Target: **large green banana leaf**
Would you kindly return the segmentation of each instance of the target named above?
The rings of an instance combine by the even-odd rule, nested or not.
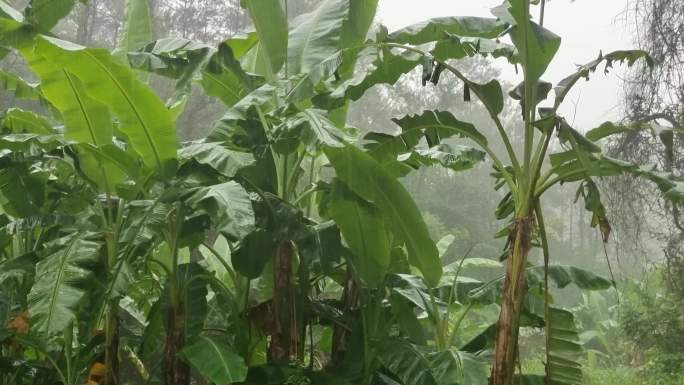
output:
[[[390,263],[390,243],[386,230],[386,225],[383,217],[377,208],[361,199],[342,185],[338,185],[330,204],[326,210],[326,214],[336,222],[347,244],[352,251],[351,261],[357,275],[371,287],[376,287],[384,278]]]
[[[31,24],[41,32],[48,32],[54,28],[62,18],[67,16],[78,2],[77,0],[31,0],[25,10],[26,21]]]
[[[340,48],[344,50],[342,64],[339,70],[339,73],[342,79],[350,78],[356,66],[357,58],[363,44],[366,40],[375,17],[378,5],[378,0],[349,0],[349,18],[344,21],[340,42]]]
[[[545,72],[560,46],[561,38],[550,31],[530,20],[528,15],[525,14],[525,9],[530,6],[526,4],[528,0],[508,0],[502,5],[494,8],[493,13],[501,19],[513,25],[508,32],[514,44],[519,52],[519,58],[526,71],[526,81],[534,85]]]
[[[227,177],[233,177],[243,168],[253,164],[255,160],[252,154],[246,152],[229,149],[219,142],[195,142],[185,145],[179,152],[179,158],[184,159],[193,159],[198,163],[210,166],[218,172]]]
[[[400,29],[389,35],[388,40],[397,43],[418,45],[443,39],[447,33],[455,35],[467,37],[496,38],[506,30],[507,26],[505,22],[492,18],[462,16],[460,17],[445,17],[432,19]]]
[[[403,385],[441,385],[437,380],[431,370],[431,364],[427,356],[427,352],[423,352],[407,341],[399,339],[387,339],[380,344],[379,351],[379,355],[380,359],[386,368],[399,379]]]
[[[453,348],[445,351],[430,354],[431,370],[439,385],[487,385],[489,374],[488,364],[475,356],[469,353],[457,350]]]
[[[103,103],[91,97],[86,90],[81,80],[72,72],[30,49],[24,49],[23,52],[31,67],[42,80],[41,89],[44,96],[60,113],[65,125],[65,138],[75,142],[92,145],[94,149],[111,146],[114,130],[110,109]],[[85,151],[80,157],[80,166],[87,176],[98,184],[102,190],[106,190],[122,182],[125,174],[113,164],[96,157]]]
[[[591,271],[572,266],[558,265],[550,265],[548,268],[548,276],[551,282],[555,283],[557,287],[561,289],[566,287],[571,283],[583,290],[606,290],[612,286],[611,281]],[[479,303],[495,303],[500,300],[500,293],[505,278],[502,276],[486,283],[475,289],[470,292],[470,298]],[[539,285],[544,281],[544,266],[527,267],[527,275],[528,285],[532,287]]]
[[[437,285],[442,272],[441,263],[436,245],[430,237],[428,230],[417,207],[411,197],[401,184],[379,163],[366,153],[351,145],[347,145],[343,147],[326,147],[325,152],[336,172],[336,176],[352,191],[367,201],[377,206],[396,237],[404,243],[407,249],[410,263],[420,269],[427,283],[431,286]]]
[[[99,259],[101,244],[88,239],[88,233],[77,233],[59,239],[51,243],[47,248],[52,252],[37,264],[34,284],[28,296],[28,307],[34,330],[50,335],[62,332],[76,317],[75,311],[87,292],[83,289],[76,286],[85,280],[90,273],[88,266],[97,263]]]
[[[11,167],[5,167],[0,170],[0,205],[5,213],[7,213],[16,218],[24,218],[39,215],[41,206],[44,202],[45,186],[44,182],[34,175],[31,174],[28,168],[25,164],[18,164]]]
[[[201,336],[197,338],[195,341],[181,351],[180,355],[196,369],[201,374],[217,384],[225,384],[238,383],[245,380],[247,373],[247,368],[242,357],[237,354],[225,343],[214,338]]]
[[[109,109],[106,105],[92,98],[87,92],[81,80],[73,73],[59,65],[55,61],[43,56],[32,50],[25,50],[24,55],[27,59],[31,67],[41,79],[40,87],[46,97],[59,111],[65,124],[65,137],[76,142],[92,144],[96,146],[101,146],[112,142],[113,132],[113,125]]]
[[[398,339],[388,339],[380,344],[380,359],[388,370],[401,380],[403,385],[486,385],[488,381],[488,365],[470,353],[451,349],[439,352],[433,352],[421,349],[404,340]]]
[[[294,27],[289,34],[288,61],[287,69],[288,75],[310,72],[312,68],[337,52],[340,42],[343,24],[349,14],[350,0],[323,0],[313,12],[299,16],[294,22]]]
[[[555,385],[579,385],[583,384],[583,376],[580,361],[583,355],[583,349],[575,325],[573,314],[569,311],[562,309],[553,307],[549,307],[548,318],[544,321],[547,323],[546,358],[546,365],[547,383]]]
[[[240,3],[247,9],[256,29],[256,32],[259,38],[257,45],[253,47],[247,55],[250,60],[249,70],[254,73],[264,76],[270,81],[275,80],[277,74],[280,70],[287,59],[288,45],[288,25],[287,16],[281,0],[244,0]]]
[[[5,112],[2,122],[3,127],[10,130],[12,133],[23,134],[33,134],[48,135],[55,134],[55,130],[46,118],[33,112],[24,110],[17,108],[8,108]]]
[[[188,204],[193,208],[205,210],[211,217],[217,229],[223,233],[228,239],[241,239],[252,231],[255,226],[255,218],[251,200],[248,193],[241,185],[233,181],[221,184],[198,188],[187,200]]]
[[[118,39],[117,45],[113,53],[114,56],[119,58],[120,62],[124,64],[128,63],[127,53],[142,48],[154,39],[154,28],[149,0],[126,0],[126,20],[124,24],[123,29]]]
[[[106,105],[119,119],[120,124],[119,129],[127,138],[131,146],[142,158],[145,164],[151,168],[161,167],[166,161],[175,158],[177,144],[176,139],[175,124],[171,114],[162,101],[146,86],[138,80],[133,72],[125,66],[116,63],[108,51],[100,49],[90,49],[50,37],[39,37],[33,49],[33,53],[23,52],[31,59],[41,57],[46,63],[64,70],[80,80],[82,88],[90,98],[98,101],[100,105]],[[63,81],[59,87],[70,87]]]
[[[28,82],[17,75],[4,71],[0,71],[0,88],[13,93],[16,98],[23,99],[29,99],[33,100],[41,98],[42,96],[37,84],[33,84]]]

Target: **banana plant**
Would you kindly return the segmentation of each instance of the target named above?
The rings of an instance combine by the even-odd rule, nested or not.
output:
[[[508,190],[496,213],[499,219],[511,218],[510,224],[502,233],[508,237],[505,257],[508,262],[506,280],[504,284],[491,377],[492,384],[512,384],[522,304],[527,292],[527,258],[535,242],[543,245],[545,260],[549,258],[541,206],[542,196],[550,187],[567,182],[580,182],[578,197],[584,198],[587,209],[593,213],[592,226],[598,226],[606,242],[610,229],[594,178],[629,172],[650,179],[671,199],[682,201],[682,183],[644,168],[605,157],[594,141],[625,129],[607,122],[586,137],[571,127],[559,114],[558,110],[569,91],[583,78],[587,78],[604,62],[608,70],[614,63],[626,61],[629,66],[641,58],[652,65],[652,59],[643,51],[618,51],[603,55],[583,66],[554,87],[541,79],[560,46],[561,39],[532,18],[532,2],[527,0],[511,0],[494,9],[493,19],[460,17],[434,19],[381,36],[367,45],[366,54],[375,61],[368,70],[352,79],[335,84],[331,92],[317,100],[321,105],[332,106],[349,99],[356,100],[371,86],[381,83],[393,83],[404,73],[422,64],[425,81],[437,82],[445,70],[463,82],[466,101],[473,94],[478,98],[496,127],[504,152],[495,151],[488,138],[470,123],[460,121],[449,112],[431,111],[395,120],[402,132],[396,136],[374,134],[367,138],[375,142],[370,153],[390,164],[406,158],[423,139],[433,148],[445,137],[461,137],[473,142],[493,163],[498,189],[504,187]],[[514,65],[522,68],[523,82],[509,93],[510,97],[520,102],[523,132],[522,148],[515,150],[511,130],[505,127],[500,116],[504,105],[504,93],[497,79],[481,84],[471,81],[449,62],[477,54],[497,57],[505,57]],[[558,145],[566,151],[551,155],[553,134],[558,134]],[[549,107],[541,107],[553,87],[555,97]],[[509,37],[512,45],[499,42],[503,36]]]
[[[683,200],[682,182],[603,155],[598,141],[611,135],[655,126],[606,123],[582,136],[557,113],[570,88],[605,64],[651,60],[643,51],[619,51],[602,55],[553,87],[541,80],[560,45],[560,38],[532,19],[533,0],[509,0],[494,10],[495,18],[443,17],[391,32],[380,26],[370,33],[378,1],[325,0],[313,11],[288,23],[288,10],[281,0],[242,0],[255,31],[226,40],[217,47],[182,39],[166,38],[153,41],[148,1],[129,0],[126,26],[114,52],[78,46],[48,32],[76,5],[76,0],[32,0],[23,14],[0,0],[0,42],[24,57],[41,82],[33,85],[12,74],[0,74],[0,84],[18,96],[42,101],[45,115],[12,108],[5,112],[0,140],[0,204],[3,210],[1,281],[9,280],[20,305],[10,312],[29,309],[33,333],[51,342],[50,350],[34,344],[32,348],[47,357],[65,385],[78,383],[96,358],[105,364],[104,384],[120,383],[118,362],[125,352],[144,381],[189,385],[193,371],[216,383],[287,383],[302,375],[316,383],[347,383],[427,384],[486,383],[488,367],[477,354],[492,349],[491,384],[513,384],[519,326],[546,328],[546,382],[578,383],[577,338],[570,313],[550,306],[549,280],[563,287],[572,281],[585,290],[605,287],[608,281],[576,269],[551,265],[541,204],[544,192],[560,183],[579,182],[579,194],[606,239],[611,231],[596,183],[599,177],[630,173],[652,180],[670,199]],[[505,276],[487,284],[459,278],[458,270],[445,285],[439,252],[413,200],[397,179],[418,167],[438,164],[456,171],[470,168],[487,158],[493,165],[497,188],[506,192],[496,214],[510,224],[499,233],[507,238]],[[476,126],[444,111],[429,111],[393,120],[401,130],[397,135],[370,132],[358,148],[356,130],[346,125],[347,107],[374,85],[393,82],[419,66],[423,68],[423,83],[438,83],[446,70],[463,83],[465,100],[474,93],[493,122],[500,147]],[[525,80],[508,94],[520,107],[523,144],[516,150],[511,129],[501,119],[506,95],[497,79],[481,84],[461,73],[451,62],[476,55],[503,57],[522,70]],[[221,99],[227,110],[203,140],[178,145],[174,125],[196,81],[207,95]],[[454,347],[461,319],[478,303],[500,304],[499,322],[465,346]],[[164,103],[147,84],[146,71],[176,80],[176,93]],[[314,370],[315,334],[329,333],[331,359],[324,371]],[[529,268],[527,257],[535,245],[541,245],[546,265]],[[90,334],[102,329],[103,349],[90,348]],[[88,350],[102,352],[102,357],[73,358]],[[123,330],[130,314],[138,331]],[[428,330],[415,313],[427,314]],[[666,146],[672,129],[660,132]],[[450,145],[459,138],[473,147]],[[552,88],[556,99],[544,106]],[[219,239],[227,246],[220,252],[215,246]],[[540,378],[521,377],[529,383]]]
[[[132,252],[127,246],[119,244],[127,209],[127,200],[147,193],[156,177],[173,172],[176,151],[175,124],[171,113],[159,99],[128,67],[117,62],[108,51],[81,47],[45,34],[75,5],[75,1],[42,2],[34,0],[26,9],[26,16],[8,11],[5,19],[16,28],[3,32],[4,41],[22,55],[41,80],[40,89],[41,97],[47,101],[57,120],[64,122],[64,132],[61,145],[77,173],[94,191],[103,194],[91,200],[93,211],[99,214],[100,219],[96,229],[102,239],[106,277],[104,330],[106,338],[105,363],[107,370],[104,383],[115,384],[118,365],[118,300],[126,286],[122,281],[126,254]],[[44,313],[42,307],[29,305],[29,311],[36,317],[46,313],[45,329],[49,333],[61,328],[68,328],[69,320],[76,318],[72,312],[79,300],[60,296],[60,301],[71,301],[63,307],[48,307]],[[143,21],[127,30],[121,45],[127,49],[127,41],[138,35]],[[54,291],[63,290],[58,280],[49,284]],[[47,133],[61,137],[54,128]],[[82,247],[68,249],[77,254]],[[68,270],[70,265],[66,263],[58,264]]]
[[[279,1],[267,2],[245,1],[244,5],[252,17],[256,31],[244,37],[230,39],[215,49],[193,42],[166,39],[160,40],[130,55],[132,66],[177,79],[177,90],[187,89],[188,80],[197,79],[207,94],[219,98],[229,109],[206,139],[204,143],[223,141],[249,148],[257,161],[245,176],[255,192],[278,205],[293,206],[307,217],[315,217],[317,195],[323,200],[331,199],[325,218],[334,220],[351,249],[349,277],[371,287],[377,286],[388,270],[389,252],[386,229],[378,229],[377,246],[363,244],[356,227],[373,228],[377,223],[376,215],[384,217],[380,224],[391,221],[399,225],[392,230],[398,247],[406,246],[412,264],[418,267],[432,284],[437,283],[441,270],[436,249],[412,200],[394,177],[372,158],[349,144],[352,132],[344,126],[345,103],[330,109],[316,108],[311,101],[320,93],[317,89],[334,76],[342,80],[350,79],[375,13],[377,2],[347,1],[323,1],[311,14],[301,16],[288,28],[286,12]],[[275,362],[302,356],[305,321],[302,304],[296,304],[295,291],[304,299],[308,296],[308,285],[295,284],[295,272],[291,267],[299,261],[299,277],[307,277],[306,267],[296,249],[300,238],[288,228],[276,231],[269,228],[276,240],[271,247],[272,260],[260,258],[272,266],[274,294],[271,303],[278,317],[276,334],[272,335],[268,356]],[[264,246],[251,241],[260,237],[263,230],[258,231],[239,244],[234,258],[256,254],[249,248]],[[319,183],[318,176],[328,161],[337,175],[332,184]],[[367,170],[361,179],[356,179],[356,168]],[[351,215],[346,208],[354,208],[359,213]]]

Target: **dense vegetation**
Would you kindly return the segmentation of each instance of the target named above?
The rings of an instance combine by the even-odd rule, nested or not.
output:
[[[567,95],[579,82],[621,63],[653,75],[654,59],[641,49],[602,54],[554,85],[542,79],[562,40],[543,25],[545,1],[507,0],[489,18],[456,16],[430,20],[391,32],[374,22],[378,0],[277,1],[273,0],[209,1],[194,12],[145,0],[128,0],[124,11],[116,3],[32,0],[24,8],[0,0],[0,37],[3,57],[16,63],[0,73],[0,85],[12,97],[2,117],[0,141],[0,344],[0,384],[386,384],[421,385],[482,384],[578,384],[620,374],[599,369],[631,362],[674,382],[682,370],[683,318],[670,264],[656,269],[639,283],[621,283],[617,301],[616,278],[602,267],[586,269],[568,264],[563,244],[595,255],[585,230],[573,235],[575,221],[548,203],[563,202],[570,188],[606,244],[612,232],[601,191],[613,198],[619,181],[636,177],[675,218],[684,200],[684,183],[672,167],[683,132],[680,124],[657,125],[658,118],[599,123],[584,135],[558,113]],[[647,166],[644,158],[618,159],[620,146],[631,137],[647,138],[663,152],[669,168]],[[505,60],[523,75],[520,84],[507,85],[490,66],[491,58]],[[101,8],[125,20],[116,39],[102,32]],[[483,220],[482,206],[458,196],[497,198],[492,220]],[[461,221],[457,227],[436,214],[443,208]],[[475,105],[466,112],[453,110],[462,104]],[[183,37],[157,38],[159,31]],[[180,122],[193,128],[179,134]],[[417,191],[431,198],[418,203]],[[234,34],[252,25],[251,33]],[[666,319],[655,332],[651,325]]]

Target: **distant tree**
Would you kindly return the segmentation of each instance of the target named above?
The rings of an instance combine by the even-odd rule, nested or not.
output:
[[[633,24],[636,42],[640,48],[650,53],[658,64],[651,71],[636,67],[625,81],[624,109],[627,120],[648,123],[654,122],[669,127],[684,128],[684,8],[680,0],[631,0],[629,17]],[[643,252],[652,244],[646,240],[655,238],[665,258],[669,286],[684,294],[684,284],[681,279],[684,274],[684,227],[683,206],[668,202],[653,185],[640,183],[630,177],[612,179],[615,188],[606,189],[611,191],[610,204],[616,218],[615,223],[622,247]],[[684,183],[684,134],[676,131],[667,133],[636,131],[624,134],[609,144],[611,155],[642,164],[651,164],[659,171]]]

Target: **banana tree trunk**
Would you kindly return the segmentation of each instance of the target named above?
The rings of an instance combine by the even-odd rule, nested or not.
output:
[[[518,337],[520,317],[523,300],[527,290],[526,267],[527,258],[531,247],[531,237],[534,225],[533,217],[526,217],[517,220],[509,241],[510,248],[506,275],[504,283],[500,315],[499,317],[494,357],[490,381],[492,385],[512,385],[513,381],[518,348]]]
[[[275,320],[275,332],[272,336],[268,350],[268,359],[272,362],[284,362],[299,356],[302,349],[300,331],[300,325],[302,320],[298,318],[292,266],[293,266],[294,249],[291,241],[283,241],[278,245],[274,261],[274,288],[272,304],[272,309]]]
[[[190,385],[190,369],[188,365],[179,358],[178,354],[183,348],[185,344],[185,313],[182,304],[178,304],[169,308],[167,316],[167,328],[165,352],[165,356],[164,385]]]
[[[103,385],[115,385],[119,382],[117,380],[119,369],[119,361],[118,357],[119,341],[118,301],[113,301],[109,306],[106,317],[106,329],[105,334],[106,338],[105,355],[105,375]]]
[[[345,353],[347,349],[348,341],[350,334],[349,330],[339,325],[335,324],[333,328],[332,346],[330,366],[334,367],[340,364],[344,358]],[[353,307],[356,302],[357,294],[356,285],[352,275],[351,268],[348,267],[345,284],[341,299],[342,301],[342,311],[345,313],[349,312]]]

